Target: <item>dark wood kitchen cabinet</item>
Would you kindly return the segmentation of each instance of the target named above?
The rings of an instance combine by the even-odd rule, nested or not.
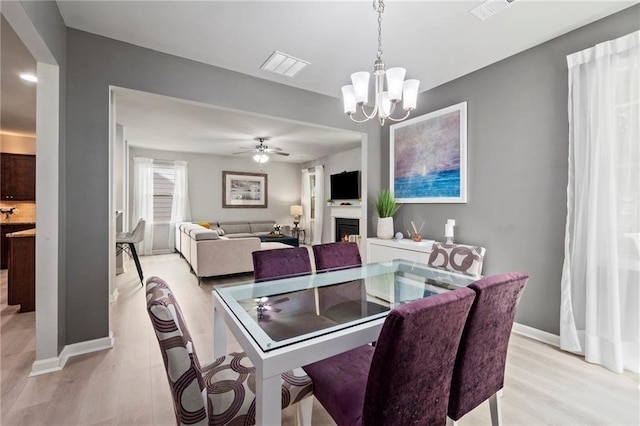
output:
[[[8,240],[6,234],[25,230],[30,229],[35,227],[35,223],[25,223],[21,224],[0,224],[0,269],[7,269],[8,261]]]
[[[19,312],[31,312],[35,310],[35,230],[33,229],[25,233],[13,234],[9,238],[8,280],[7,305],[21,305]]]
[[[35,201],[36,171],[36,158],[34,155],[12,154],[4,153],[0,155],[0,168],[1,172],[0,179],[0,196],[3,201]]]

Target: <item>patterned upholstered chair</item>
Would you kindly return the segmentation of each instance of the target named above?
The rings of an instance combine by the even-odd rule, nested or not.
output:
[[[336,356],[305,366],[305,370],[314,382],[314,395],[339,426],[350,425],[428,425],[445,424],[448,398],[454,361],[463,327],[474,298],[474,292],[466,287],[457,290],[433,296],[402,305],[389,313],[382,328],[376,347],[363,346]]]
[[[252,253],[254,269],[254,278],[256,282],[272,280],[289,276],[302,275],[306,275],[311,273],[311,265],[308,250],[304,247],[255,251]]]
[[[463,416],[489,398],[493,426],[501,424],[500,400],[502,392],[508,344],[518,302],[529,276],[524,273],[509,273],[482,278],[467,287],[476,292],[476,297],[463,332],[455,364],[448,410],[449,424],[453,424]]]
[[[232,424],[253,425],[255,421],[255,386],[254,367],[244,353],[232,353],[217,359],[212,363],[202,367],[199,361],[180,308],[167,284],[161,278],[153,277],[147,280],[146,287],[147,309],[159,343],[174,403],[175,416],[178,425],[223,425]],[[312,382],[301,368],[283,374],[282,395],[282,408],[297,403],[312,395]],[[310,412],[300,413],[302,403],[298,405],[298,417],[310,421],[312,403],[304,406]]]
[[[480,277],[481,276],[483,260],[485,253],[485,248],[477,246],[472,246],[460,244],[450,244],[438,242],[434,242],[428,263],[432,267],[443,269],[468,275]]]
[[[336,243],[319,244],[312,247],[315,259],[316,271],[336,269],[343,269],[351,267],[360,266],[362,262],[358,246],[355,242],[334,242]]]

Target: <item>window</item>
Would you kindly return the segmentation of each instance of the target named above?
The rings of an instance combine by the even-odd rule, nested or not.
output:
[[[315,173],[310,173],[309,177],[310,183],[310,208],[311,220],[315,219],[315,205],[316,201],[315,192],[316,186],[315,177],[316,179]]]
[[[175,177],[175,168],[173,164],[157,162],[154,162],[153,169],[153,182],[154,204],[153,208],[154,212],[154,223],[166,223],[170,222],[172,208]]]

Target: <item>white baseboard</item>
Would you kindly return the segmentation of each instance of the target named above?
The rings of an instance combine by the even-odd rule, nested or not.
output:
[[[165,254],[169,254],[173,253],[173,250],[169,249],[161,249],[159,250],[153,250],[152,254],[155,255]]]
[[[537,329],[526,325],[521,324],[517,323],[514,323],[512,331],[517,334],[551,345],[555,347],[560,347],[560,336]]]
[[[113,348],[114,344],[114,339],[111,332],[110,332],[108,337],[66,345],[60,353],[59,357],[54,357],[42,360],[36,360],[32,365],[32,370],[28,377],[32,377],[53,372],[62,370],[71,357]]]

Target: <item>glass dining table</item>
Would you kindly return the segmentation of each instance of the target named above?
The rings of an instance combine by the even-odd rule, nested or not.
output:
[[[376,340],[386,316],[390,310],[402,304],[469,285],[477,278],[432,268],[422,264],[401,260],[362,265],[355,268],[330,271],[308,275],[294,276],[266,282],[216,285],[213,290],[214,324],[213,331],[214,357],[220,357],[227,353],[227,326],[256,368],[256,425],[281,425],[280,390],[282,373],[338,354],[369,343]]]

